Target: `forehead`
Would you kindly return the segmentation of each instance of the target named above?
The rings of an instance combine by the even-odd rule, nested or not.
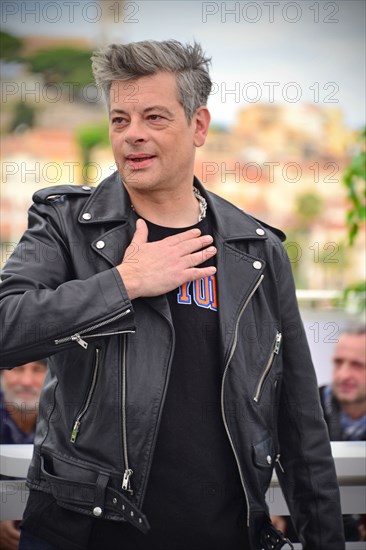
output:
[[[334,352],[334,356],[339,357],[337,356],[357,357],[366,363],[366,335],[359,335],[345,334],[340,337],[339,341],[336,345]]]
[[[28,372],[33,372],[37,373],[46,371],[47,367],[46,363],[39,361],[35,361],[20,366],[12,369],[6,370],[1,371],[2,375],[8,378],[18,376],[24,374]]]
[[[159,104],[179,104],[178,99],[178,94],[177,83],[175,74],[166,72],[160,72],[153,75],[149,75],[124,81],[113,81],[110,91],[110,103],[111,109],[123,106],[124,110],[135,109],[141,106],[145,106]]]

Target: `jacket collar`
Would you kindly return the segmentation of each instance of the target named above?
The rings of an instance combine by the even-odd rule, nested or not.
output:
[[[285,237],[282,232],[258,221],[222,198],[204,188],[197,178],[194,178],[194,184],[207,201],[209,210],[211,212],[216,230],[223,240],[230,242],[241,240],[266,240],[268,236],[268,229],[274,231],[283,241]],[[116,171],[99,185],[87,201],[80,213],[78,219],[81,224],[91,224],[117,222],[126,222],[131,216],[131,202],[118,172]]]
[[[197,178],[194,178],[194,184],[206,199],[208,204],[208,208],[213,217],[215,227],[217,231],[225,241],[230,242],[241,240],[266,240],[268,237],[268,229],[277,234],[280,239],[284,241],[285,237],[283,232],[266,224],[247,214],[241,209],[230,203],[221,197],[213,193],[206,190],[202,185]]]
[[[85,204],[78,217],[78,221],[83,224],[109,223],[112,222],[126,222],[131,213],[131,203],[127,192],[123,184],[118,171],[116,171],[110,176],[103,180],[95,190]]]

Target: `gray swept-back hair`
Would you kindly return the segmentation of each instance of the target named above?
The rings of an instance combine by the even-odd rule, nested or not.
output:
[[[150,40],[126,44],[112,44],[93,53],[92,60],[92,67],[96,83],[102,90],[109,106],[110,89],[113,82],[117,80],[123,81],[153,74],[161,71],[170,72],[176,74],[178,91],[178,99],[183,107],[187,120],[190,121],[197,108],[206,104],[212,85],[208,69],[210,58],[206,57],[201,46],[197,43],[184,45],[175,40],[159,41]]]

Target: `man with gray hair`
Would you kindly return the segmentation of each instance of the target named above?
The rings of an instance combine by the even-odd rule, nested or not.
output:
[[[272,525],[264,497],[275,466],[305,550],[340,550],[344,548],[338,487],[326,428],[320,408],[316,379],[297,306],[290,264],[281,245],[284,235],[204,189],[194,174],[195,148],[204,145],[211,117],[206,105],[211,88],[207,58],[198,44],[186,46],[172,40],[113,45],[93,55],[93,68],[97,84],[103,88],[108,104],[111,143],[118,170],[95,189],[67,185],[37,191],[29,215],[29,227],[4,270],[1,294],[5,328],[2,359],[3,369],[44,355],[50,356],[48,377],[41,400],[33,460],[28,475],[30,494],[22,525],[21,550],[93,550],[122,548],[126,550],[209,550],[278,549],[292,544]]]

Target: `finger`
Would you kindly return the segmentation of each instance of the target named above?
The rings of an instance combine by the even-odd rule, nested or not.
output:
[[[138,219],[136,223],[136,228],[132,241],[138,245],[139,244],[143,244],[147,242],[148,238],[148,228],[146,222],[142,219]]]
[[[215,266],[207,266],[209,267],[201,268],[191,268],[186,270],[185,273],[185,279],[182,283],[182,284],[199,279],[214,275],[215,274],[217,270]]]
[[[187,255],[186,257],[188,264],[186,264],[190,267],[195,267],[201,264],[210,259],[214,256],[216,255],[217,251],[216,247],[212,246],[209,247],[199,251],[192,254]]]
[[[192,239],[187,240],[182,242],[178,245],[181,256],[188,255],[207,247],[212,244],[214,238],[210,235],[203,235],[203,236]]]
[[[199,237],[201,235],[201,231],[197,228],[194,228],[165,238],[164,240],[166,241],[171,245],[175,245],[185,241]]]

